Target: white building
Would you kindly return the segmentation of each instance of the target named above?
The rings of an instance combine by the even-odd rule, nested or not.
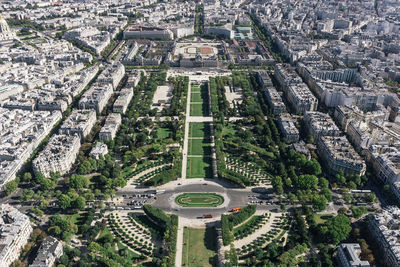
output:
[[[99,139],[102,140],[106,140],[111,139],[112,141],[115,137],[119,127],[121,123],[121,115],[118,113],[110,113],[106,119],[104,126],[102,128],[99,133]]]
[[[371,234],[374,238],[382,254],[385,266],[390,267],[396,267],[400,266],[400,232],[399,228],[400,220],[400,209],[394,206],[390,206],[382,210],[378,213],[370,217],[369,229]]]
[[[73,110],[69,116],[64,122],[61,126],[59,132],[60,134],[73,135],[78,134],[83,142],[85,137],[89,134],[92,128],[96,122],[96,110]]]
[[[354,149],[348,141],[344,136],[340,137],[334,136],[321,136],[318,143],[318,152],[321,158],[325,164],[327,171],[332,175],[334,175],[341,170],[346,174],[354,174],[363,175],[366,170],[366,164]]]
[[[71,168],[74,163],[79,151],[81,145],[80,141],[80,137],[76,134],[68,136],[69,135],[53,135],[50,139],[44,150],[40,152],[36,158],[32,162],[34,173],[42,173],[44,176],[49,177],[51,173],[55,173],[58,172],[62,175],[68,172]]]
[[[360,259],[361,249],[359,244],[355,243],[343,243],[338,246],[338,248],[337,257],[340,264],[340,267],[369,267],[370,265],[368,261],[363,261]]]
[[[57,259],[63,254],[63,246],[62,242],[53,237],[49,236],[43,240],[36,257],[32,264],[28,266],[31,267],[52,267]]]
[[[100,114],[108,102],[113,93],[113,87],[111,83],[98,83],[94,84],[84,93],[79,101],[79,108],[82,109],[93,109],[98,113],[96,114]]]
[[[133,92],[132,88],[127,88],[125,89],[121,89],[119,93],[120,93],[118,97],[114,103],[113,108],[113,112],[116,113],[120,113],[124,114],[126,111],[133,96]]]
[[[0,266],[5,267],[10,266],[15,260],[19,258],[23,248],[26,244],[33,230],[28,217],[13,207],[7,204],[0,204],[0,209]]]

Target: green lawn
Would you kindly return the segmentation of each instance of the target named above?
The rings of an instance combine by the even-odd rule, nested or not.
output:
[[[316,223],[317,224],[321,224],[328,220],[330,218],[334,216],[331,214],[314,214],[314,219]]]
[[[210,157],[192,157],[188,156],[187,165],[187,178],[212,178],[212,174],[211,159]]]
[[[183,193],[176,197],[175,200],[176,204],[177,204],[184,207],[216,207],[220,205],[224,202],[224,198],[221,196],[217,194],[213,193]]]
[[[118,242],[117,245],[118,249],[121,250],[126,249],[126,259],[131,260],[135,259],[140,258],[140,255],[139,255],[135,253],[129,249],[124,245],[120,242]]]
[[[157,131],[157,139],[162,139],[169,138],[170,134],[172,134],[172,131],[168,128],[158,128]]]
[[[190,116],[209,116],[209,114],[208,105],[204,103],[202,104],[190,104]]]
[[[200,87],[196,85],[192,85],[191,88],[191,92],[201,92],[201,88]]]
[[[204,267],[217,266],[217,257],[216,238],[215,228],[197,229],[184,227],[184,239],[183,249],[182,262],[182,266],[189,267]]]
[[[199,92],[193,92],[191,93],[191,97],[190,101],[193,102],[202,102],[206,100],[206,99],[203,98],[201,93]]]
[[[211,154],[211,144],[209,143],[205,143],[205,140],[201,139],[189,139],[188,142],[188,155],[201,155],[210,156]]]
[[[70,223],[75,224],[79,223],[81,221],[79,221],[81,217],[81,215],[77,213],[76,213],[72,215],[66,215],[66,218]]]
[[[210,135],[210,127],[209,123],[197,122],[193,122],[189,123],[189,137],[199,137],[206,138],[208,139]]]
[[[101,232],[99,235],[98,239],[100,239],[106,235],[107,234],[112,234],[106,226]]]

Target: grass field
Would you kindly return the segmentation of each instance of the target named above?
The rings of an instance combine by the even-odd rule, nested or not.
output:
[[[209,116],[209,109],[207,104],[203,103],[204,104],[190,104],[190,116]]]
[[[212,178],[212,174],[211,159],[210,157],[192,157],[188,156],[187,161],[187,178]]]
[[[201,93],[199,92],[192,92],[191,95],[191,102],[203,102],[204,100],[204,98],[203,98]]]
[[[170,129],[166,128],[158,128],[157,131],[157,139],[164,139],[169,137],[172,132]]]
[[[332,217],[334,216],[331,214],[314,214],[314,219],[317,224],[321,224],[325,222]]]
[[[206,138],[208,139],[210,135],[210,127],[209,123],[197,122],[191,122],[189,125],[189,137],[194,137],[198,138],[199,137]]]
[[[137,254],[130,250],[120,242],[119,243],[118,241],[117,246],[119,250],[123,250],[126,249],[126,259],[130,260],[134,260],[135,259],[140,258],[140,255]]]
[[[201,92],[201,88],[200,87],[196,85],[192,85],[191,88],[191,92]]]
[[[216,238],[215,228],[197,229],[184,227],[184,233],[183,240],[184,242],[183,247],[182,266],[189,267],[204,267],[217,266],[217,255],[216,253],[217,249],[215,236]]]
[[[224,203],[224,198],[221,196],[217,194],[213,193],[185,193],[178,195],[175,199],[176,204],[177,204],[184,207],[215,207],[219,206]]]
[[[201,155],[210,156],[211,154],[211,144],[206,142],[204,139],[189,139],[188,146],[188,155]]]

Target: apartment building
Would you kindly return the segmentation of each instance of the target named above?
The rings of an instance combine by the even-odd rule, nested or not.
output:
[[[4,267],[9,266],[17,259],[18,259],[31,234],[33,230],[29,220],[28,216],[27,216],[8,204],[0,204],[0,209],[0,266]]]
[[[342,135],[340,130],[333,121],[329,115],[329,114],[313,111],[315,112],[308,112],[303,116],[303,120],[305,124],[305,128],[306,128],[309,134],[313,136],[314,140],[319,140],[317,139],[321,136],[338,136]]]
[[[93,109],[99,114],[100,114],[108,102],[113,93],[113,87],[111,83],[97,83],[93,85],[82,95],[82,96],[79,102],[79,108],[82,109]]]
[[[133,92],[132,88],[125,88],[127,89],[122,89],[120,90],[118,98],[115,101],[113,107],[113,112],[116,113],[120,113],[124,114],[126,111],[133,97]]]
[[[369,231],[380,249],[385,266],[390,267],[396,267],[400,266],[400,231],[399,227],[400,223],[400,209],[395,206],[391,206],[383,209],[379,212],[370,217],[369,226]]]
[[[38,251],[35,259],[32,264],[29,265],[29,267],[50,267],[54,266],[55,262],[63,253],[63,246],[62,242],[51,236],[47,236],[43,241]]]
[[[105,123],[99,133],[99,139],[102,140],[109,140],[109,139],[113,140],[115,137],[119,127],[121,123],[121,115],[118,113],[112,113],[108,115],[105,121]]]
[[[84,138],[89,134],[92,128],[96,122],[96,110],[73,110],[69,116],[64,122],[61,126],[59,132],[60,134],[73,135],[78,134],[83,142]]]
[[[62,175],[68,172],[71,168],[75,161],[79,151],[81,145],[80,141],[80,137],[76,134],[72,135],[66,135],[63,134],[59,135],[53,135],[44,149],[38,155],[32,162],[33,169],[35,173],[42,173],[44,176],[49,177],[51,173],[55,173],[58,172]]]
[[[360,259],[361,249],[359,244],[355,243],[343,243],[338,246],[337,254],[337,258],[339,262],[339,266],[342,267],[369,267],[370,265],[368,261],[364,261]]]
[[[320,136],[318,143],[318,151],[322,161],[325,163],[326,169],[331,175],[334,175],[341,170],[346,174],[354,174],[363,175],[366,170],[366,164],[354,149],[348,141],[344,136],[339,137],[335,136]]]

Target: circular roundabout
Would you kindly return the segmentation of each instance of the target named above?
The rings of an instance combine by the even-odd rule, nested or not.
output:
[[[183,207],[217,207],[224,203],[224,197],[218,194],[214,193],[182,193],[175,198],[175,203],[180,206]]]

